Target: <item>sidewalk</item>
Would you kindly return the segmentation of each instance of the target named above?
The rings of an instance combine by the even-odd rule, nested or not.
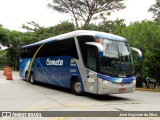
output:
[[[151,89],[147,88],[136,88],[136,90],[147,91],[160,92],[160,88]]]

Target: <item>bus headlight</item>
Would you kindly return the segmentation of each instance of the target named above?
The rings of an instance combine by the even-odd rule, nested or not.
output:
[[[136,80],[134,80],[133,79],[132,84],[135,84],[136,82]]]
[[[111,82],[109,81],[98,78],[98,80],[104,84],[111,84]]]
[[[112,85],[113,83],[109,81],[98,78],[98,79],[101,83],[107,85],[105,84],[109,84]]]
[[[109,84],[109,81],[103,80],[102,83],[105,84]]]

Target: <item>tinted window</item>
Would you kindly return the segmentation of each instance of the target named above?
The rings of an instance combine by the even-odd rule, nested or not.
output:
[[[51,42],[44,44],[37,54],[36,57],[43,57],[54,56],[58,56],[58,53],[60,53],[59,48],[60,48],[59,43],[59,41],[54,41],[56,42]]]
[[[66,56],[70,56],[75,58],[78,59],[78,55],[76,46],[74,38],[68,38],[70,39],[61,40],[60,43],[60,47],[61,55]]]
[[[88,49],[87,54],[87,66],[93,70],[96,71],[97,69],[96,64],[97,66],[96,61],[96,53],[94,49]]]
[[[57,41],[51,42],[44,44],[40,50],[38,52],[36,56],[37,57],[41,57],[56,56],[70,56],[75,58],[78,59],[78,55],[76,47],[74,38],[70,38],[68,39]],[[25,58],[29,58],[30,57],[31,59],[40,46],[32,46],[34,47],[25,48],[21,49],[21,57]]]
[[[33,47],[23,48],[22,47],[20,56],[23,58],[29,58],[33,57],[34,53],[35,53],[39,46],[35,46]]]
[[[78,36],[77,39],[78,37],[78,41],[80,48],[81,53],[83,60],[83,61],[86,66],[87,62],[87,56],[86,58],[87,54],[86,48],[87,48],[85,43],[88,42],[95,42],[95,40],[93,36]]]

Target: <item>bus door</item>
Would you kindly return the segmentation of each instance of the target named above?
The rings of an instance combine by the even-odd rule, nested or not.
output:
[[[96,94],[97,92],[98,85],[97,80],[97,74],[96,72],[98,68],[98,55],[97,48],[95,46],[87,45],[86,49],[87,53],[87,60],[86,64],[88,73],[87,74],[87,81],[86,85],[87,83],[87,88],[86,92],[88,92]]]

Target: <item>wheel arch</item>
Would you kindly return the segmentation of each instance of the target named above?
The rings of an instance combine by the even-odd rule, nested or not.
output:
[[[25,79],[28,80],[30,76],[28,76],[28,69],[25,73]],[[35,73],[32,71],[31,70],[30,75]]]
[[[73,85],[74,81],[79,80],[79,81],[81,84],[82,94],[86,93],[85,92],[83,83],[81,77],[77,75],[73,75],[70,80],[70,87],[72,90],[72,83]]]
[[[77,77],[79,76],[73,75],[70,80],[70,89],[72,85],[72,84],[76,79],[81,80]]]

